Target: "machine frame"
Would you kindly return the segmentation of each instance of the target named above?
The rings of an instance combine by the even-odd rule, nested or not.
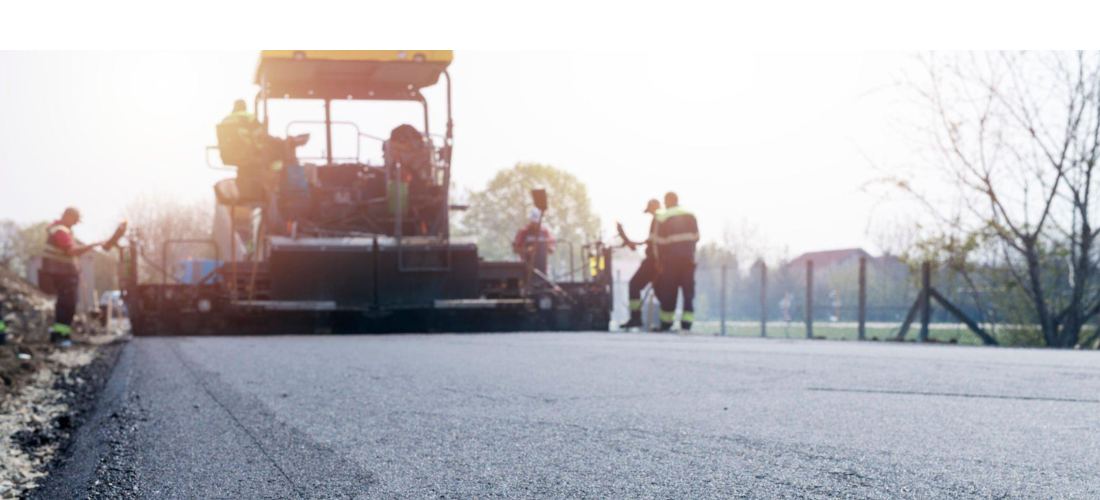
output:
[[[139,283],[137,261],[142,258],[140,234],[132,230],[124,291],[136,335],[211,334],[446,332],[561,330],[607,330],[612,306],[611,249],[598,241],[581,245],[582,261],[589,263],[580,281],[557,282],[514,261],[494,262],[478,258],[476,245],[450,237],[450,210],[462,208],[450,205],[453,129],[450,51],[264,51],[254,79],[260,88],[253,102],[264,131],[270,129],[269,99],[323,99],[325,112],[325,167],[344,167],[360,173],[371,171],[385,184],[386,207],[398,207],[389,213],[372,198],[368,217],[393,223],[392,230],[332,230],[282,216],[283,191],[262,202],[247,204],[262,213],[254,247],[244,256],[237,255],[238,203],[230,204],[229,252],[215,251],[216,269],[195,282],[182,282],[161,268],[161,283]],[[422,104],[424,125],[422,135],[441,174],[438,193],[406,201],[402,161],[376,168],[362,163],[340,164],[333,153],[331,106],[337,100],[414,101]],[[441,77],[446,85],[446,129],[438,149],[431,140],[429,104],[420,89],[436,84]],[[405,208],[413,203],[441,203],[434,224],[420,220],[421,234],[406,234]],[[302,167],[298,154],[280,175],[282,185]],[[307,195],[314,203],[325,188],[309,181]],[[348,286],[340,270],[362,278]],[[393,136],[382,144],[390,149]]]

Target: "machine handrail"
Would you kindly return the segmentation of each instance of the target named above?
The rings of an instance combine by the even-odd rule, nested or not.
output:
[[[354,128],[357,135],[355,162],[359,162],[361,157],[361,143],[358,139],[364,136],[373,137],[361,132],[358,126],[355,122],[345,121],[331,121],[330,123],[334,125],[348,125]],[[327,121],[321,120],[295,120],[288,122],[284,132],[287,137],[291,136],[290,132],[291,126],[303,124],[325,125]],[[298,157],[301,159],[326,159],[331,158],[344,160],[353,158],[349,157],[342,157],[336,158],[331,156],[331,150],[328,155],[320,157],[306,156]]]
[[[214,248],[215,255],[215,259],[217,266],[221,266],[220,253],[216,241],[212,239],[173,239],[165,241],[162,250],[162,265],[161,269],[162,273],[162,283],[168,283],[168,269],[170,266],[167,260],[169,247],[173,244],[188,243],[201,243],[208,244]],[[163,310],[163,302],[168,289],[165,287],[161,287],[157,295],[158,309]],[[192,285],[197,289],[208,277],[208,276]]]
[[[574,253],[576,249],[576,242],[569,240],[555,240],[554,242],[555,246],[559,246],[565,243],[569,248],[569,270],[567,276],[570,282],[573,282],[576,270],[585,268],[583,263],[582,266],[575,268]],[[556,275],[555,279],[562,280],[562,275]]]
[[[365,133],[361,132],[359,132],[359,136],[368,138],[379,141],[384,143],[387,139],[380,137]]]
[[[169,266],[167,258],[168,254],[168,250],[173,244],[192,243],[200,243],[207,244],[214,248],[215,254],[215,260],[218,265],[221,265],[220,254],[216,241],[212,239],[172,239],[165,242],[162,249],[162,269],[163,282],[167,283],[168,271]]]
[[[211,163],[209,154],[211,150],[216,150],[220,151],[219,146],[207,146],[205,150],[205,160],[208,167],[214,170],[232,171],[236,171],[238,169],[236,167],[228,165],[223,165],[219,166]]]
[[[404,273],[415,272],[447,272],[451,270],[452,266],[452,247],[449,240],[449,234],[441,240],[445,244],[446,262],[443,266],[427,267],[406,267],[404,264],[404,250],[402,242],[403,236],[403,221],[404,203],[400,181],[402,177],[402,166],[401,162],[395,162],[395,175],[399,182],[398,187],[394,190],[396,197],[395,203],[396,207],[395,214],[395,229],[394,233],[395,237],[398,263],[398,272]],[[387,187],[391,181],[387,170],[386,177]]]

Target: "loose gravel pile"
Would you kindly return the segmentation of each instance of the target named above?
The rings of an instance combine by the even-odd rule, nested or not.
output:
[[[0,302],[3,319],[7,326],[7,343],[12,344],[42,342],[48,339],[48,329],[52,326],[54,306],[54,299],[14,273],[0,266]]]
[[[111,333],[81,314],[74,321],[73,347],[61,348],[48,344],[48,332],[53,321],[54,299],[7,269],[0,267],[0,303],[7,334],[4,343],[0,344],[0,500],[21,498],[42,483],[54,458],[67,443],[83,414],[91,407],[94,391],[87,387],[89,379],[96,385],[101,385],[110,369],[91,370],[90,364],[104,352],[104,346],[122,337],[128,324],[124,321],[115,321]],[[106,349],[117,357],[118,348]]]
[[[74,375],[74,371],[91,363],[98,349],[92,345],[52,351],[46,355],[38,369],[17,392],[7,394],[0,403],[0,499],[18,498],[26,491],[34,488],[45,475],[46,466],[58,451],[58,447],[73,426],[67,399],[72,393],[66,387],[78,387],[84,383],[83,379]]]
[[[7,327],[5,341],[0,343],[0,397],[17,392],[42,368],[47,355],[53,348],[47,344],[49,330],[53,323],[55,299],[0,265],[0,312]],[[109,332],[98,322],[91,319],[87,314],[78,313],[73,322],[73,341],[78,342],[104,344],[104,338],[113,339],[128,333],[130,323],[125,319],[113,321]]]

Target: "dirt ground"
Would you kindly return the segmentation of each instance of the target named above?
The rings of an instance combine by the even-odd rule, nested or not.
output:
[[[13,346],[0,346],[3,357],[0,364],[13,383],[4,387],[0,400],[0,499],[24,498],[39,485],[52,469],[56,457],[63,453],[73,433],[94,407],[95,396],[105,383],[125,340],[101,337],[66,348],[60,348],[47,345]],[[30,355],[30,359],[20,359],[19,354]]]
[[[45,367],[47,355],[52,351],[51,346],[44,344],[31,344],[27,345],[13,344],[0,345],[0,401],[5,400],[8,396],[22,388],[34,374]]]
[[[28,342],[0,344],[0,401],[4,401],[27,385],[40,370],[54,368],[50,363],[51,354],[58,351],[60,347],[43,342]],[[80,333],[73,335],[73,347],[78,350],[89,349],[116,341],[124,335],[124,329],[113,329],[113,332],[98,331],[92,334]]]
[[[117,356],[127,324],[117,320],[109,332],[85,314],[78,315],[74,322],[73,346],[62,347],[48,343],[48,329],[53,320],[54,299],[17,275],[0,266],[0,307],[7,330],[0,346],[0,500],[23,498],[47,476],[56,456],[67,446],[72,432],[92,406],[95,393],[104,383]]]

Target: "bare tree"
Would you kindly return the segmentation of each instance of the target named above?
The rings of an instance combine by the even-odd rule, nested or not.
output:
[[[773,257],[776,252],[770,247],[767,241],[761,233],[759,226],[743,218],[736,223],[727,222],[724,226],[721,238],[721,246],[732,255],[737,265],[743,267],[753,265],[758,262],[764,261],[766,257]]]
[[[877,249],[885,256],[902,256],[917,245],[920,241],[922,227],[915,219],[906,217],[896,217],[885,220],[876,220],[869,223],[866,231],[866,235]]]
[[[964,234],[978,234],[999,253],[998,268],[1005,270],[1010,283],[1024,291],[1047,346],[1067,347],[1081,344],[1083,327],[1100,312],[1100,287],[1097,282],[1093,195],[1093,175],[1100,151],[1100,53],[1001,52],[934,54],[922,58],[926,72],[914,85],[932,120],[924,130],[928,148],[954,188],[957,203],[942,203],[943,188],[936,186],[918,188],[919,179],[899,179],[898,185],[918,196],[941,222]]]
[[[123,211],[123,215],[138,236],[136,240],[140,253],[139,277],[144,281],[161,281],[164,270],[169,270],[176,262],[189,258],[213,258],[213,248],[209,245],[199,244],[176,245],[168,247],[169,253],[165,254],[166,244],[173,240],[210,240],[213,228],[213,200],[186,202],[164,195],[149,195],[138,198],[127,205]]]

